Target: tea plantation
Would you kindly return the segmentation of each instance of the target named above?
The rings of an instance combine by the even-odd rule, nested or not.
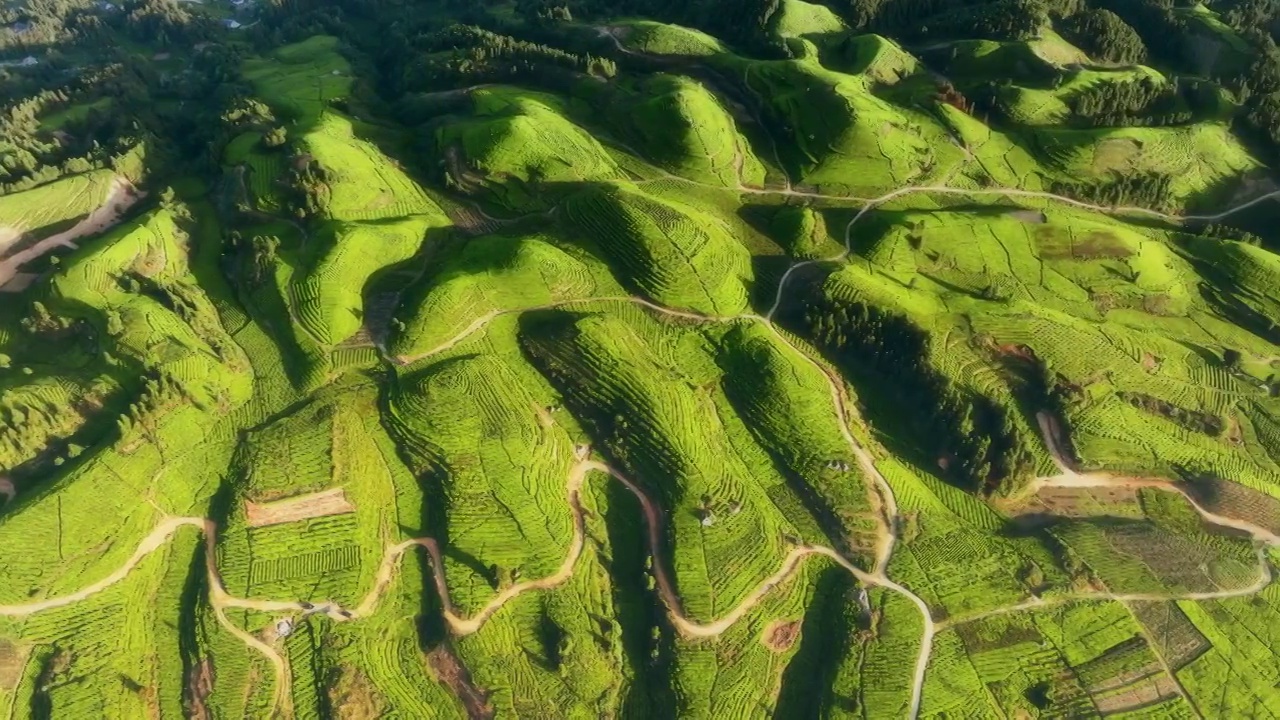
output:
[[[1242,2],[829,0],[253,1],[70,3],[0,7],[0,718],[1280,718],[1280,183],[1280,5]]]

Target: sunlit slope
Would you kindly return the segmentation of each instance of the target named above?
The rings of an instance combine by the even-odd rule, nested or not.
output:
[[[649,78],[633,87],[623,87],[611,92],[602,93],[595,103],[645,158],[671,173],[700,182],[735,187],[742,185],[757,187],[764,183],[765,171],[755,153],[759,152],[739,130],[739,123],[753,122],[745,107],[735,101],[717,96],[704,84],[685,76],[660,74]]]
[[[593,238],[601,247],[624,283],[667,305],[716,314],[733,314],[745,309],[752,272],[749,252],[735,239],[727,226],[694,207],[673,201],[659,200],[624,184],[593,187],[571,196],[565,205],[566,217],[575,231]]]
[[[421,296],[406,300],[401,314],[406,327],[392,339],[391,351],[399,357],[413,357],[443,347],[469,330],[501,313],[519,312],[591,297],[619,296],[626,294],[609,273],[602,259],[554,235],[492,235],[473,239],[460,248],[456,254],[442,263],[430,281],[424,284]]]
[[[177,166],[142,157],[149,194],[116,226],[28,264],[32,287],[0,298],[0,547],[0,717],[369,717],[1244,717],[1276,711],[1275,586],[1280,520],[1280,264],[1269,228],[1263,161],[1232,130],[1240,109],[1222,92],[1213,110],[1161,127],[1113,127],[1080,114],[1080,100],[1140,81],[1161,90],[1189,80],[1166,66],[1098,66],[1046,25],[1035,39],[906,42],[849,28],[848,7],[784,0],[752,41],[642,20],[579,16],[521,24],[526,7],[502,8],[492,31],[426,27],[406,14],[376,51],[358,40],[372,10],[345,9],[340,32],[273,49],[274,35],[250,29],[226,69],[236,108],[218,120],[215,162]],[[88,212],[107,187],[101,171],[0,197],[0,221],[45,234]],[[399,51],[424,47],[454,62],[406,93],[387,71]],[[1194,22],[1217,29],[1213,11],[1194,11]]]
[[[303,236],[301,248],[285,247],[293,268],[285,298],[291,312],[321,348],[337,345],[361,330],[365,315],[363,289],[378,272],[413,258],[428,242],[436,241],[451,222],[430,195],[378,146],[396,141],[393,134],[348,116],[330,106],[329,101],[343,98],[350,87],[350,68],[331,42],[319,38],[276,52],[271,58],[248,60],[245,71],[264,101],[295,122],[288,153],[294,179],[306,184],[305,212],[328,221]],[[253,166],[254,194],[261,199],[259,175],[269,184],[281,180]]]
[[[465,189],[482,188],[498,203],[514,210],[536,209],[543,206],[544,199],[537,186],[624,178],[622,171],[598,140],[567,117],[566,103],[557,97],[513,88],[484,88],[472,92],[469,98],[473,113],[471,117],[446,124],[435,132],[434,140],[437,152],[445,158],[448,172],[453,182]]]
[[[31,328],[37,334],[62,333],[65,342],[92,338],[111,360],[79,371],[92,369],[111,377],[113,366],[125,368],[143,381],[127,385],[127,395],[106,397],[115,431],[99,431],[91,436],[97,441],[106,432],[106,446],[85,454],[85,448],[54,442],[49,447],[62,456],[55,463],[66,468],[57,484],[34,487],[30,496],[0,517],[0,531],[31,550],[6,556],[7,573],[14,580],[8,600],[55,595],[101,578],[116,570],[164,513],[185,514],[207,500],[212,487],[192,480],[191,468],[227,460],[224,432],[190,432],[250,399],[249,361],[229,335],[188,261],[189,247],[198,240],[186,210],[159,210],[125,225],[71,255],[53,281],[40,289],[51,319]],[[26,375],[32,391],[49,384],[35,376],[35,368],[61,384],[59,360],[35,366]],[[103,522],[63,526],[53,505]],[[30,449],[44,451],[43,443],[58,438],[50,436],[32,438]],[[88,420],[96,416],[93,406],[81,406],[76,410]],[[75,357],[64,352],[62,363]],[[57,538],[52,544],[36,538]]]

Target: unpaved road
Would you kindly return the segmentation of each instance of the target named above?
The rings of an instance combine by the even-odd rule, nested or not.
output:
[[[1052,193],[1006,188],[976,189],[955,188],[944,186],[910,186],[893,191],[874,199],[866,199],[789,191],[752,190],[742,189],[743,192],[799,196],[826,200],[863,202],[863,206],[846,226],[843,237],[844,250],[832,257],[795,263],[781,277],[774,302],[764,317],[772,320],[781,304],[787,283],[795,271],[810,265],[845,260],[852,252],[852,231],[854,226],[870,211],[888,202],[910,194],[928,194],[982,196],[992,195],[1047,200],[1110,215],[1141,215],[1171,222],[1202,221],[1209,222],[1220,220],[1269,200],[1280,198],[1280,191],[1273,191],[1215,214],[1207,215],[1174,215],[1135,206],[1101,206]]]
[[[1257,552],[1259,567],[1259,577],[1249,586],[1226,590],[1177,594],[1091,592],[1072,592],[1055,595],[1049,598],[1033,598],[1023,602],[941,622],[940,627],[947,628],[979,621],[990,617],[1032,610],[1044,609],[1081,600],[1110,600],[1122,602],[1196,600],[1196,601],[1226,599],[1252,596],[1262,591],[1274,581],[1274,575],[1264,550],[1259,548]]]
[[[58,247],[76,249],[76,240],[100,233],[114,226],[129,209],[143,197],[124,177],[117,176],[112,182],[104,203],[70,229],[44,239],[32,246],[0,261],[0,290],[11,281],[24,264],[31,262]]]
[[[181,528],[194,527],[203,533],[206,545],[206,566],[210,588],[209,598],[220,624],[248,646],[263,654],[274,666],[277,678],[274,699],[274,708],[286,708],[289,703],[287,662],[275,649],[231,623],[224,613],[225,607],[240,607],[269,611],[278,611],[298,607],[297,603],[282,603],[247,601],[234,599],[227,594],[215,566],[216,550],[216,526],[211,520],[195,517],[171,517],[163,520],[141,541],[132,556],[114,572],[104,578],[73,593],[17,605],[0,605],[0,616],[23,617],[77,603],[124,580],[134,568],[151,554],[164,546]]]
[[[793,263],[781,279],[773,306],[765,316],[750,314],[722,317],[667,308],[643,298],[629,296],[575,299],[520,310],[491,312],[481,316],[446,343],[420,356],[398,359],[405,364],[449,350],[503,314],[593,302],[616,301],[636,303],[668,316],[703,322],[760,321],[775,332],[784,343],[822,371],[828,382],[844,436],[864,472],[872,479],[883,516],[883,535],[872,572],[861,570],[832,548],[808,545],[796,547],[784,557],[778,570],[759,584],[739,605],[718,620],[701,624],[685,616],[661,554],[662,511],[634,483],[607,465],[580,458],[567,481],[567,494],[574,516],[575,534],[561,567],[549,577],[518,583],[499,593],[486,607],[470,618],[459,617],[451,607],[439,546],[433,538],[412,539],[387,548],[373,588],[352,612],[330,603],[308,608],[298,601],[251,600],[229,596],[214,565],[216,526],[205,518],[169,518],[158,525],[123,566],[105,578],[73,594],[24,604],[0,606],[0,615],[19,617],[76,603],[124,579],[141,560],[161,546],[182,526],[200,527],[206,538],[210,601],[221,624],[248,646],[263,654],[276,669],[274,708],[287,709],[290,703],[288,663],[272,646],[233,625],[225,616],[225,608],[242,608],[275,613],[320,612],[342,622],[371,614],[393,580],[404,554],[414,547],[425,547],[431,558],[435,584],[445,606],[445,619],[456,635],[474,634],[505,604],[525,592],[553,588],[570,579],[585,544],[584,518],[579,493],[588,472],[604,472],[625,485],[638,499],[645,515],[656,583],[674,626],[689,637],[714,637],[724,632],[794,573],[806,557],[825,556],[840,565],[866,585],[883,587],[910,600],[920,611],[923,623],[921,645],[914,670],[910,717],[917,717],[934,637],[938,629],[924,600],[887,577],[887,568],[896,545],[896,532],[900,517],[892,489],[876,468],[871,454],[861,447],[848,428],[853,419],[841,384],[826,367],[789,342],[771,323],[789,279],[797,269],[820,261]],[[1179,217],[1140,208],[1107,208],[1048,193],[1007,189],[970,190],[930,186],[912,186],[869,200],[796,191],[738,188],[743,192],[866,202],[844,230],[844,252],[828,260],[839,260],[849,256],[853,226],[869,211],[882,204],[911,193],[970,195],[999,195],[1045,199],[1106,213],[1139,214],[1167,220],[1218,220],[1280,195],[1278,190],[1213,215]],[[1169,481],[1118,477],[1102,473],[1080,475],[1066,467],[1050,438],[1045,440],[1065,471],[1059,477],[1037,479],[1038,486],[1079,487],[1126,485],[1167,489],[1183,494],[1208,523],[1240,530],[1267,544],[1280,544],[1280,538],[1253,524],[1209,512]],[[58,245],[74,247],[72,240],[109,228],[137,198],[133,193],[115,187],[107,203],[72,230],[46,240],[31,250],[0,266],[0,285],[11,276],[17,266]],[[1272,580],[1271,569],[1260,552],[1261,574],[1255,585],[1237,590],[1183,595],[1178,599],[1207,599],[1248,595],[1265,588]],[[1050,601],[1035,599],[964,620],[1046,606]],[[1172,598],[1142,595],[1102,594],[1107,599],[1126,601]]]
[[[1097,488],[1118,487],[1135,489],[1152,488],[1182,495],[1207,524],[1244,532],[1260,543],[1271,546],[1280,546],[1280,536],[1269,530],[1250,522],[1217,514],[1205,508],[1179,484],[1164,478],[1135,477],[1106,472],[1080,473],[1073,468],[1061,450],[1058,439],[1050,430],[1049,420],[1041,412],[1037,417],[1044,442],[1060,471],[1058,476],[1037,478],[1030,484],[1029,492],[1036,493],[1046,487],[1069,488]]]
[[[806,544],[792,549],[783,559],[778,570],[760,582],[739,605],[717,620],[702,624],[685,616],[662,554],[662,511],[637,485],[611,467],[580,455],[567,480],[566,494],[574,516],[574,538],[558,571],[547,577],[515,584],[500,593],[470,619],[459,616],[451,605],[439,546],[433,538],[410,539],[387,548],[373,587],[354,610],[348,611],[331,602],[306,607],[299,601],[253,600],[229,596],[214,565],[216,526],[205,518],[169,518],[159,524],[142,542],[131,558],[111,575],[73,594],[17,605],[0,606],[0,615],[20,617],[78,602],[124,579],[145,557],[163,545],[180,527],[199,527],[205,535],[210,601],[221,624],[249,647],[264,655],[274,666],[277,678],[274,704],[285,709],[290,701],[288,664],[272,646],[228,622],[225,608],[242,608],[271,613],[322,613],[337,621],[351,621],[371,614],[393,581],[406,551],[423,546],[430,554],[434,583],[445,607],[445,619],[455,636],[475,633],[508,602],[526,592],[554,588],[570,579],[585,544],[585,522],[580,500],[580,488],[591,470],[612,476],[637,497],[645,515],[648,542],[656,583],[673,625],[688,637],[716,637],[734,624],[795,573],[805,558],[819,555],[833,560],[867,586],[879,586],[901,595],[918,607],[923,623],[921,643],[914,670],[910,717],[917,717],[934,638],[940,627],[921,598],[888,577],[886,570],[895,547],[898,510],[891,487],[876,468],[871,454],[859,445],[848,428],[852,420],[842,386],[824,366],[787,341],[768,320],[757,315],[717,317],[669,309],[642,298],[608,297],[568,300],[551,306],[608,301],[633,302],[670,316],[705,322],[761,321],[775,331],[788,346],[819,368],[827,379],[845,437],[863,470],[877,486],[884,518],[884,535],[872,573],[857,567],[832,548]],[[1250,595],[1267,586],[1272,580],[1270,568],[1260,553],[1261,574],[1253,586],[1234,590],[1173,596],[1101,593],[1066,595],[1047,600],[1035,599],[951,623],[967,622],[997,614],[1033,609],[1074,598],[1110,599],[1121,601],[1168,599],[1210,599]],[[1063,475],[1036,480],[1042,486],[1091,487],[1121,482],[1181,491],[1167,481],[1125,478],[1103,474],[1081,475],[1064,467]],[[1280,545],[1280,539],[1253,524],[1212,514],[1188,498],[1207,522],[1246,531],[1263,542]],[[434,352],[442,352],[479,330],[501,313],[493,312],[477,320]]]

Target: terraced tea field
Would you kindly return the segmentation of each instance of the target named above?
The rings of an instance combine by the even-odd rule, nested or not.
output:
[[[1215,85],[1216,114],[1136,125],[1085,118],[1081,97],[1178,89],[1182,104],[1196,99],[1178,67],[1103,62],[1062,17],[1044,17],[1034,38],[956,37],[950,14],[902,30],[889,3],[874,23],[846,8],[783,0],[755,37],[679,26],[588,3],[540,10],[478,3],[482,26],[379,25],[375,9],[303,10],[287,26],[268,8],[226,48],[190,50],[221,68],[228,92],[203,164],[140,151],[117,163],[0,194],[0,264],[24,278],[0,306],[0,717],[253,718],[1264,717],[1279,715],[1280,405],[1280,269],[1268,155],[1237,132],[1247,98]],[[72,139],[91,115],[54,93],[39,101]],[[147,132],[182,130],[163,105]],[[1234,32],[1209,10],[1196,27]]]

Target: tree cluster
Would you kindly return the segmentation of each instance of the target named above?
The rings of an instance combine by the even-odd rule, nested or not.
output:
[[[907,40],[978,38],[1001,40],[1024,40],[1035,36],[1048,19],[1050,8],[1041,0],[992,0],[984,1],[948,0],[827,0],[826,4],[855,30],[875,32]]]
[[[1160,209],[1173,208],[1172,176],[1155,173],[1131,173],[1100,181],[1055,181],[1051,192],[1105,206],[1133,206]]]
[[[1112,12],[1126,25],[1139,33],[1149,57],[1173,68],[1188,68],[1194,64],[1194,48],[1196,44],[1193,31],[1187,18],[1176,11],[1172,0],[1101,0],[1098,4],[1100,9]],[[1116,29],[1112,31],[1123,34],[1123,30]],[[1135,49],[1126,45],[1130,51]]]
[[[1092,127],[1123,127],[1140,126],[1163,127],[1187,124],[1216,109],[1218,93],[1215,86],[1206,82],[1174,80],[1171,84],[1148,76],[1138,80],[1097,84],[1076,95],[1070,103],[1075,122]]]
[[[1261,237],[1249,231],[1226,224],[1220,223],[1209,223],[1197,229],[1197,234],[1202,236],[1234,241],[1254,246],[1263,246],[1263,241]]]
[[[1138,32],[1112,11],[1098,8],[1089,8],[1066,18],[1063,24],[1064,33],[1071,41],[1086,51],[1092,57],[1106,62],[1132,64],[1145,62],[1148,54],[1147,48]]]
[[[551,84],[571,82],[573,78],[584,74],[605,78],[612,77],[617,71],[615,63],[607,58],[570,52],[554,47],[526,41],[471,25],[454,25],[422,38],[416,45],[417,58],[409,64],[399,88],[405,92],[425,92],[450,89],[488,82],[543,82]]]
[[[926,453],[939,460],[948,474],[972,491],[990,494],[1031,473],[1031,461],[1018,432],[1005,410],[985,397],[954,386],[928,363],[927,335],[907,319],[858,302],[820,298],[806,307],[805,322],[817,341],[857,374],[869,375],[883,389],[893,388],[897,409]]]

